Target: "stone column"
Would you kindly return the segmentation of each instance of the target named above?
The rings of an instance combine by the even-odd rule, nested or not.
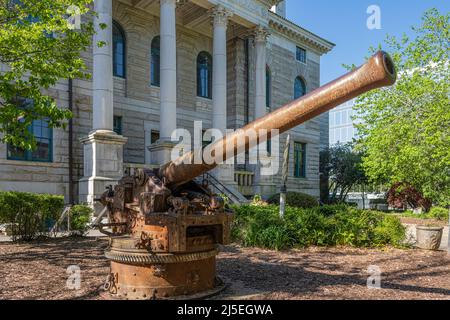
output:
[[[151,155],[151,160],[153,164],[164,164],[170,161],[170,155],[175,143],[171,142],[171,136],[173,132],[177,127],[177,115],[176,111],[177,103],[177,81],[176,74],[177,70],[176,51],[176,0],[160,0],[160,48],[161,52],[160,59],[160,140],[149,148]]]
[[[224,134],[226,134],[227,124],[227,32],[228,18],[232,15],[223,6],[219,5],[210,10],[210,14],[212,18],[213,32],[213,68],[212,91],[213,107],[212,118],[213,116],[212,127],[219,130]],[[234,179],[234,165],[221,164],[212,173],[223,183],[229,186],[235,184]]]
[[[258,26],[254,32],[255,58],[255,119],[265,116],[267,112],[266,107],[266,45],[268,35],[268,31],[264,27]],[[265,193],[268,186],[272,184],[271,177],[265,177],[261,176],[261,162],[262,157],[266,158],[266,142],[259,147],[259,152],[255,148],[250,151],[250,156],[253,162],[258,161],[258,164],[255,169],[255,176],[254,180],[255,188],[255,193],[261,195]]]
[[[255,86],[256,84],[255,93],[255,119],[258,119],[266,114],[266,42],[268,34],[265,28],[261,27],[257,27],[255,31],[254,41],[255,45],[255,51],[256,55],[255,64]]]
[[[212,87],[213,109],[213,128],[221,130],[224,133],[227,128],[227,50],[226,46],[227,42],[227,29],[228,17],[231,15],[220,5],[211,10],[211,15],[213,19],[213,74]]]
[[[97,206],[94,199],[98,198],[104,191],[107,186],[116,184],[123,175],[123,145],[126,143],[127,139],[113,132],[113,61],[112,56],[113,52],[112,33],[112,0],[96,0],[94,3],[94,11],[99,15],[93,19],[96,31],[93,40],[93,131],[88,136],[81,139],[81,141],[84,145],[84,175],[79,184],[79,201]],[[100,24],[106,24],[106,29],[100,28]],[[100,47],[96,44],[103,41],[104,45]],[[100,209],[99,205],[96,209]]]

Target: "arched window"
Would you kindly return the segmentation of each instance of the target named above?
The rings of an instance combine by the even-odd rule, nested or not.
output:
[[[212,58],[210,54],[206,52],[200,52],[197,58],[197,95],[200,97],[212,99]]]
[[[306,93],[306,85],[303,79],[300,76],[295,79],[294,92],[294,99],[297,99],[305,95]]]
[[[125,78],[126,54],[126,47],[125,34],[123,29],[118,23],[114,21],[113,24],[113,76]]]
[[[272,112],[271,111],[271,107],[272,91],[272,78],[271,71],[268,65],[266,65],[266,108],[268,113]]]
[[[151,85],[159,87],[160,85],[160,36],[157,36],[153,38],[151,45]]]

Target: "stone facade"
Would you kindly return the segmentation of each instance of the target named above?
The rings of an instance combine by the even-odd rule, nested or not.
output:
[[[266,47],[266,63],[271,72],[270,100],[272,109],[278,108],[294,99],[294,80],[299,76],[306,82],[307,93],[320,86],[320,56],[333,48],[332,44],[295,25],[279,15],[270,11],[271,1],[246,1],[266,9],[259,17],[240,15],[240,6],[244,1],[228,1],[210,1],[209,7],[219,2],[233,10],[233,19],[229,26],[227,36],[227,126],[231,129],[239,128],[255,118],[255,47],[250,35],[253,27],[263,22],[269,34]],[[128,140],[123,146],[123,164],[129,167],[139,167],[151,164],[151,155],[148,148],[151,144],[151,133],[160,129],[160,87],[150,86],[150,50],[152,39],[159,34],[160,22],[157,1],[139,1],[149,5],[140,7],[133,6],[133,2],[113,0],[113,18],[125,30],[126,46],[126,79],[114,77],[114,116],[122,117],[122,135]],[[191,1],[177,7],[176,46],[177,90],[177,127],[193,131],[194,121],[202,121],[204,130],[212,127],[213,100],[197,97],[196,87],[196,59],[201,50],[212,54],[213,48],[212,32],[203,30],[212,27],[207,18],[186,19],[198,12],[208,15],[208,9],[199,5],[208,1]],[[49,163],[7,160],[7,146],[0,144],[0,189],[63,194],[68,198],[69,155],[67,130],[53,129],[53,160]],[[328,113],[310,121],[291,131],[291,142],[306,143],[306,178],[293,178],[294,160],[291,146],[289,190],[305,192],[319,197],[319,149],[328,145]],[[75,79],[73,85],[73,169],[75,198],[87,192],[79,189],[79,182],[89,169],[90,164],[85,162],[86,145],[81,142],[93,131],[93,98],[92,81]],[[280,184],[280,174],[259,181],[262,186],[252,185],[253,191],[267,196],[278,191]],[[68,106],[68,81],[62,80],[49,93],[55,97],[60,106]],[[296,60],[296,49],[297,45],[307,50],[307,62],[303,63]],[[92,48],[82,55],[91,71],[93,67]],[[280,156],[283,152],[286,134],[280,137]],[[123,169],[116,166],[109,168],[120,175]],[[111,150],[106,153],[113,158],[117,155]],[[254,170],[253,166],[245,166],[246,171]]]

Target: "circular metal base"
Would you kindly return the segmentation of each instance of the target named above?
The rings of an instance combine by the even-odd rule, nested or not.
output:
[[[111,270],[104,288],[118,298],[134,300],[171,299],[178,297],[182,299],[198,296],[198,300],[222,290],[223,284],[220,280],[216,279],[216,256],[219,252],[215,249],[200,252],[174,253],[155,253],[136,247],[132,238],[118,238],[112,240],[110,248],[104,253],[111,262]]]

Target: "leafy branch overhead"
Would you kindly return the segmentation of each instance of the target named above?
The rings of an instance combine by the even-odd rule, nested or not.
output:
[[[421,26],[413,28],[415,36],[412,40],[405,36],[401,40],[391,36],[386,39],[385,50],[391,53],[399,72],[398,83],[391,88],[373,91],[363,95],[357,101],[355,107],[357,113],[356,120],[359,136],[356,148],[364,153],[363,166],[368,176],[373,182],[394,184],[402,182],[413,187],[427,198],[443,205],[450,205],[450,49],[450,13],[442,15],[434,8],[424,14]]]
[[[58,107],[53,97],[49,95],[48,89],[56,84],[58,80],[70,78],[85,78],[89,77],[86,66],[80,54],[88,50],[94,30],[92,21],[91,0],[0,0],[0,133],[3,134],[1,141],[27,149],[32,148],[35,144],[33,136],[28,132],[28,128],[34,119],[48,119],[50,128],[63,126],[66,120],[71,117],[71,113],[62,106]],[[71,19],[71,8],[77,8],[76,13],[83,17],[83,21],[79,25],[79,29],[74,27]],[[27,108],[19,107],[18,99],[28,99],[34,101]]]

